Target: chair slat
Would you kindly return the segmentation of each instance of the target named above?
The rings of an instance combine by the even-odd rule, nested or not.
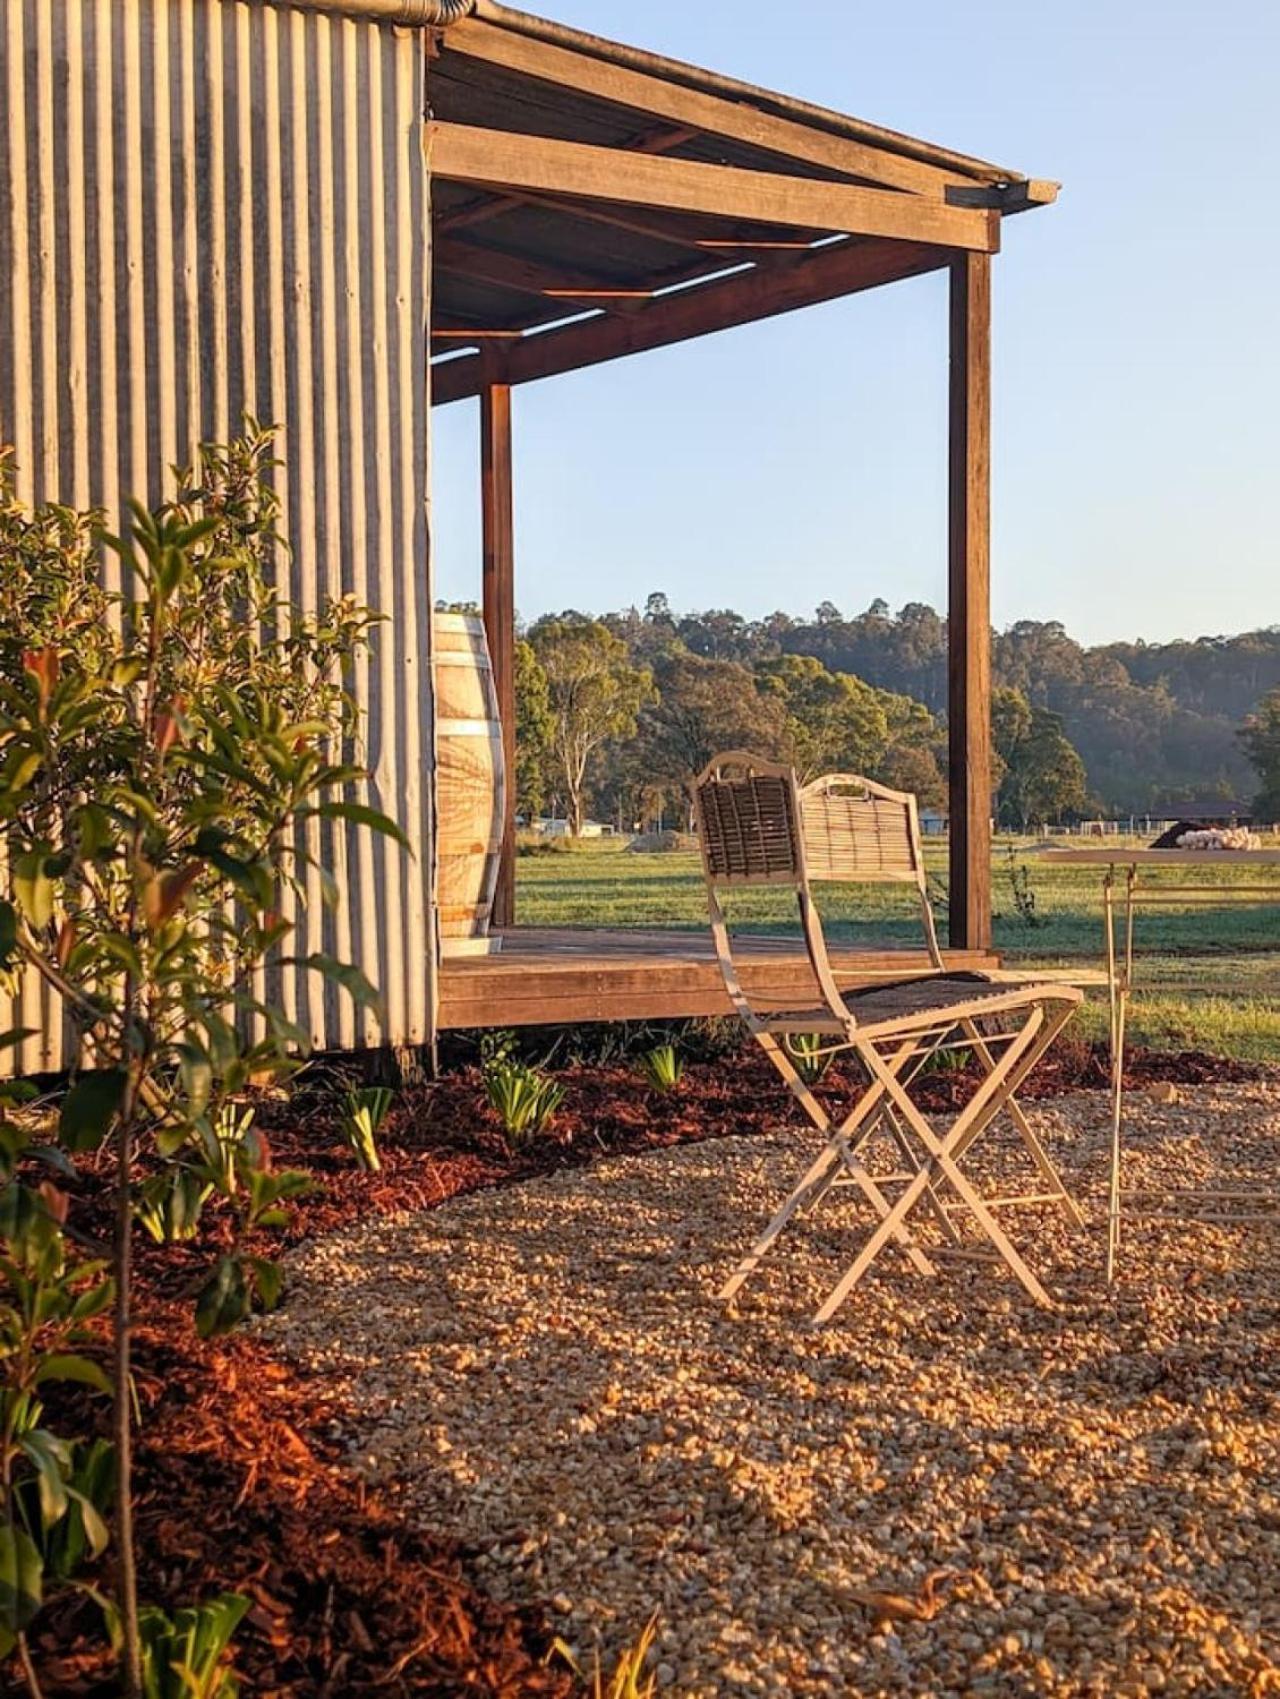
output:
[[[700,784],[695,791],[707,868],[711,877],[722,883],[795,883],[799,874],[800,856],[792,786],[787,778],[767,773],[729,779],[711,779]]]
[[[811,880],[858,880],[915,882],[920,874],[909,798],[882,790],[867,781],[852,783],[821,780],[801,790],[801,801],[806,869]]]

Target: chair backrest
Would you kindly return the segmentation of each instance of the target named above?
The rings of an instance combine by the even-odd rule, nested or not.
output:
[[[934,966],[943,965],[928,888],[916,798],[855,774],[830,774],[816,779],[798,790],[807,877],[812,880],[906,883],[916,889],[925,944]]]
[[[915,798],[911,794],[898,792],[853,774],[823,775],[799,790],[807,869],[810,879],[888,881],[918,884],[924,870]]]
[[[831,1006],[843,1009],[828,960],[821,922],[810,892],[811,881],[907,883],[916,889],[925,944],[933,967],[943,966],[927,885],[915,797],[852,774],[825,775],[801,788],[792,769],[739,750],[715,756],[691,787],[718,955],[735,1002],[742,998],[730,969],[731,943],[715,889],[757,885],[790,886],[798,896],[807,950],[820,993]]]
[[[804,882],[804,850],[800,825],[800,795],[793,769],[740,751],[732,751],[716,756],[692,783],[691,790],[706,878],[713,886],[800,885]]]

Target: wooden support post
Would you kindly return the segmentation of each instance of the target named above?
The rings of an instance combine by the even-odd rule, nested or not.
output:
[[[487,382],[481,392],[481,466],[483,522],[483,616],[494,673],[506,771],[506,819],[492,919],[497,928],[514,924],[515,730],[514,652],[515,634],[512,436],[511,389],[506,383]]]
[[[990,516],[990,352],[991,276],[990,255],[971,253],[953,257],[950,273],[949,637],[949,677],[950,943],[953,948],[988,949],[991,941]]]

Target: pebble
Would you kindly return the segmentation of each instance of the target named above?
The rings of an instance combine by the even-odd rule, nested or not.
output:
[[[867,1211],[845,1190],[793,1224],[728,1315],[714,1292],[813,1153],[801,1129],[616,1158],[402,1217],[376,1219],[290,1254],[284,1307],[258,1324],[261,1334],[345,1400],[341,1427],[371,1480],[395,1485],[406,1512],[470,1549],[478,1580],[500,1599],[548,1603],[570,1644],[602,1647],[605,1666],[659,1612],[653,1668],[659,1690],[689,1699],[738,1695],[1280,1693],[1280,1233],[1221,1224],[1134,1220],[1126,1226],[1119,1283],[1109,1291],[1100,1278],[1109,1116],[1103,1092],[1032,1104],[1028,1113],[1090,1219],[1083,1232],[1046,1207],[1002,1211],[1002,1220],[1058,1301],[1044,1314],[989,1265],[949,1260],[931,1282],[887,1254],[825,1329],[807,1321],[867,1231]],[[1125,1184],[1277,1188],[1280,1086],[1185,1088],[1172,1103],[1130,1098]],[[992,1135],[966,1164],[988,1187],[1040,1189],[1015,1150]],[[872,1594],[915,1602],[924,1621],[863,1602]]]

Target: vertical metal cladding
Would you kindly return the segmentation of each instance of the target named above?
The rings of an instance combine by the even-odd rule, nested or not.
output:
[[[338,909],[323,909],[317,879],[309,879],[293,946],[357,962],[384,993],[385,1028],[312,975],[276,968],[267,982],[271,997],[323,1047],[427,1042],[433,1025],[434,969],[429,937],[431,726],[427,460],[428,185],[422,145],[426,34],[420,30],[243,0],[6,0],[0,6],[0,439],[13,443],[22,498],[104,506],[115,522],[129,494],[155,502],[170,492],[169,467],[190,461],[198,442],[233,435],[245,413],[277,426],[291,596],[305,605],[346,592],[385,615],[355,682],[366,715],[362,756],[374,776],[360,798],[393,816],[415,847],[412,858],[391,842],[327,822],[312,834],[342,892]],[[24,985],[0,1022],[49,1029],[42,989]],[[11,1064],[27,1071],[59,1065],[60,1039],[31,1040]]]

